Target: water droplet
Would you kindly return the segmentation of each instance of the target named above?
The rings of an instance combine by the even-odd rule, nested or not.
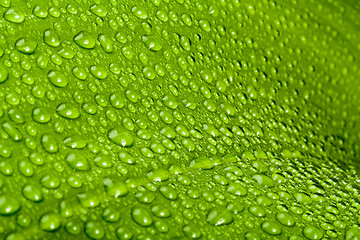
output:
[[[90,221],[85,224],[85,232],[88,237],[92,239],[101,239],[103,238],[105,234],[105,230],[102,225],[98,222],[96,222]]]
[[[282,233],[282,229],[281,228],[277,223],[268,221],[266,221],[262,223],[261,228],[262,228],[264,232],[268,233],[270,235],[280,235]]]
[[[294,196],[296,200],[300,203],[305,204],[311,204],[312,202],[312,200],[307,194],[300,192],[296,193],[295,192]]]
[[[253,179],[259,184],[262,186],[267,187],[269,188],[274,187],[274,182],[271,180],[272,179],[264,175],[260,174],[257,174],[252,177],[252,179]]]
[[[10,148],[9,147],[9,146],[2,144],[0,144],[0,156],[4,158],[8,158],[10,157],[12,152]]]
[[[200,25],[201,29],[207,32],[209,32],[211,29],[210,23],[206,20],[200,20],[199,23],[199,27]]]
[[[94,48],[96,43],[96,39],[88,32],[84,31],[82,31],[77,34],[76,34],[74,38],[74,42],[79,46],[86,49],[90,49]]]
[[[228,186],[227,191],[228,192],[234,195],[241,196],[245,196],[247,193],[247,189],[243,186],[238,183],[233,183]]]
[[[108,72],[105,67],[100,66],[96,66],[94,65],[90,67],[90,71],[92,75],[96,78],[100,80],[104,79],[108,76]]]
[[[200,157],[195,159],[190,163],[190,168],[195,169],[211,169],[215,166],[215,162],[210,159],[211,158],[204,157]],[[227,191],[232,191],[234,186],[232,184],[232,187]]]
[[[111,159],[107,156],[103,155],[99,155],[101,156],[97,156],[94,160],[95,165],[102,168],[108,168],[112,167],[112,163]]]
[[[44,31],[43,38],[44,42],[48,45],[52,47],[58,47],[60,44],[60,40],[57,34],[54,30],[50,29],[48,29]]]
[[[0,65],[0,84],[4,82],[8,79],[9,75],[9,73],[6,67],[1,64]]]
[[[117,239],[124,240],[129,240],[133,238],[133,234],[130,229],[124,226],[119,227],[116,231],[116,236],[119,238]]]
[[[19,161],[18,165],[19,171],[20,173],[27,177],[30,177],[34,175],[34,170],[33,166],[30,161],[26,160],[23,160]]]
[[[13,23],[20,23],[24,22],[25,18],[25,16],[24,12],[19,9],[11,8],[5,12],[3,16],[5,20],[6,20]]]
[[[158,220],[154,222],[154,225],[157,230],[161,233],[165,233],[168,232],[169,228],[165,221],[162,220]]]
[[[113,49],[113,44],[111,39],[107,36],[103,34],[100,34],[98,37],[98,39],[103,50],[108,53],[112,53]]]
[[[148,173],[146,175],[150,181],[155,182],[161,182],[166,181],[169,177],[169,172],[163,169],[157,169],[159,170],[151,171]]]
[[[177,200],[178,196],[178,194],[175,189],[169,186],[163,186],[159,188],[160,192],[166,199],[171,200]]]
[[[76,170],[85,171],[89,170],[90,168],[90,166],[85,155],[79,152],[72,152],[74,153],[70,153],[66,156],[66,160],[70,167]]]
[[[186,225],[183,227],[183,231],[185,235],[185,236],[191,239],[199,239],[202,235],[202,234],[199,227],[195,225]]]
[[[90,7],[90,11],[94,14],[100,17],[104,17],[103,18],[107,15],[108,10],[107,12],[107,9],[102,5],[95,4]]]
[[[266,215],[266,211],[265,210],[262,206],[258,205],[254,205],[250,207],[249,208],[249,212],[255,216],[258,217],[264,217]]]
[[[67,179],[67,184],[71,187],[75,188],[79,188],[82,187],[83,184],[81,178],[79,176],[75,175],[70,175]]]
[[[72,220],[71,220],[67,222],[64,227],[66,232],[73,235],[77,235],[81,233],[82,229],[80,225],[81,224],[76,221]]]
[[[87,74],[84,68],[82,67],[74,67],[72,71],[73,75],[77,78],[81,80],[85,80],[87,78]]]
[[[105,178],[103,181],[105,188],[106,192],[111,196],[116,198],[124,196],[128,194],[128,189],[126,185],[126,184],[121,181],[116,181],[109,178]]]
[[[66,137],[63,142],[64,145],[70,148],[77,149],[81,149],[85,148],[87,144],[87,140],[82,137],[74,135],[68,137]]]
[[[156,76],[156,74],[153,68],[149,66],[147,66],[143,68],[143,74],[145,77],[146,78],[149,80],[154,80]]]
[[[52,71],[54,70],[50,71],[49,71],[48,75],[47,75],[50,82],[55,86],[61,88],[67,86],[69,82],[67,77],[62,73],[58,71]]]
[[[122,53],[124,56],[125,57],[130,60],[132,59],[135,53],[133,49],[129,46],[126,46],[122,48]]]
[[[43,134],[42,138],[41,139],[41,143],[45,151],[49,153],[57,153],[59,149],[58,144],[55,137],[49,134]]]
[[[354,227],[350,229],[346,232],[346,238],[344,239],[349,240],[353,240],[360,239],[360,228],[358,227]],[[316,238],[319,239],[321,238]]]
[[[145,8],[141,6],[134,6],[131,10],[133,14],[137,17],[141,19],[146,19],[148,16],[147,12]]]
[[[13,197],[9,195],[1,195],[0,198],[0,215],[7,216],[13,215],[14,214],[19,210],[21,206],[19,201]]]
[[[134,221],[141,226],[144,227],[150,226],[153,222],[152,218],[149,212],[145,209],[141,207],[136,207],[132,209],[132,213],[131,214]]]
[[[134,138],[130,132],[124,129],[120,128],[114,128],[108,132],[108,136],[111,141],[116,144],[125,147],[130,147],[132,146],[134,142]]]
[[[80,117],[80,112],[78,108],[74,105],[70,103],[63,103],[59,105],[56,110],[57,114],[58,114],[62,117],[68,119],[75,119],[79,117]]]
[[[245,209],[245,206],[243,204],[237,203],[229,203],[226,207],[228,210],[234,214],[237,214],[241,212]]]
[[[119,220],[120,218],[120,212],[114,208],[105,208],[103,212],[102,217],[105,221],[110,222],[115,222]]]
[[[294,217],[290,214],[285,212],[281,212],[276,214],[276,218],[279,222],[285,226],[292,227],[290,226],[294,226],[295,222],[295,221]]]
[[[30,216],[23,214],[19,214],[17,217],[16,221],[18,225],[25,228],[29,226],[31,224],[31,220]]]
[[[226,225],[232,223],[233,221],[233,217],[229,210],[225,209],[227,208],[219,207],[218,207],[211,209],[207,216],[207,220],[211,225],[216,226]]]
[[[119,153],[119,157],[120,161],[123,161],[121,162],[126,163],[132,165],[136,163],[135,159],[131,154],[131,153],[124,151],[120,151]]]
[[[20,52],[24,54],[33,54],[37,46],[37,43],[34,41],[25,38],[21,38],[17,40],[15,44],[15,48]]]
[[[316,227],[312,226],[308,226],[306,227],[305,227],[303,231],[303,235],[307,238],[312,240],[321,239],[323,238],[323,234],[324,235],[322,230]]]
[[[170,213],[169,209],[163,206],[157,205],[156,205],[151,208],[152,213],[157,217],[162,218],[166,218],[170,217],[171,213]]]
[[[50,189],[54,189],[59,187],[61,182],[60,183],[60,178],[57,177],[51,174],[47,174],[41,178],[40,182],[43,187]]]
[[[10,7],[11,3],[11,1],[9,0],[1,0],[0,2],[0,6],[7,8]]]
[[[23,187],[22,192],[24,197],[29,200],[37,203],[42,201],[43,199],[43,195],[40,188],[34,185],[32,185],[28,184]]]
[[[14,124],[10,122],[4,122],[2,125],[3,130],[9,135],[12,140],[16,142],[20,142],[23,138],[23,136],[20,131],[16,128]]]
[[[35,122],[40,123],[48,123],[51,119],[51,114],[44,108],[40,108],[36,107],[38,108],[34,108],[32,112],[32,117]]]
[[[161,50],[163,46],[161,39],[156,36],[143,36],[142,39],[144,43],[147,48],[148,49],[152,51],[157,52]]]
[[[93,193],[87,192],[85,193],[77,194],[77,198],[79,202],[83,207],[90,208],[94,208],[100,205],[100,200],[98,196]]]
[[[61,225],[61,220],[60,216],[54,213],[46,213],[40,218],[39,225],[42,230],[51,232],[59,229]]]
[[[43,19],[47,17],[48,16],[48,12],[46,8],[42,6],[36,5],[35,5],[33,9],[33,14],[37,17]]]

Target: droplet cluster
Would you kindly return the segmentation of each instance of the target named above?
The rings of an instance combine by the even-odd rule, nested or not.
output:
[[[360,155],[360,81],[359,5],[355,1],[325,0],[288,1],[268,0],[174,0],[148,0],[128,1],[106,0],[61,0],[43,1],[0,0],[0,238],[5,240],[46,239],[278,239],[360,239],[360,171],[358,159]]]

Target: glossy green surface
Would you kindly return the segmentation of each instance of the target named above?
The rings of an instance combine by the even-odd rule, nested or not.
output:
[[[360,239],[360,184],[359,179],[360,127],[360,6],[357,1],[325,0],[198,0],[143,0],[133,1],[111,0],[57,0],[47,1],[0,0],[0,239],[139,239],[311,239]]]

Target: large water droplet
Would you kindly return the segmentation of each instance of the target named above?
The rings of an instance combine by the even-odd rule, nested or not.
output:
[[[86,49],[90,49],[94,48],[96,43],[96,39],[88,32],[84,31],[80,32],[74,37],[74,42],[79,46]]]
[[[15,214],[20,208],[21,206],[19,201],[15,198],[9,195],[1,195],[0,198],[0,215],[8,216],[11,215]]]
[[[6,20],[13,23],[20,23],[24,22],[25,18],[25,13],[19,9],[13,8],[11,8],[5,12],[3,16],[5,20]]]
[[[113,129],[108,132],[108,136],[111,141],[116,144],[125,147],[130,147],[132,146],[134,142],[134,138],[132,134],[128,131],[124,129],[118,127]]]
[[[70,103],[62,103],[64,104],[60,104],[57,108],[56,111],[60,116],[65,118],[68,119],[75,119],[79,117],[80,117],[80,112],[78,108],[74,105]]]
[[[151,216],[149,212],[145,209],[141,207],[136,207],[132,209],[132,217],[135,222],[141,226],[146,227],[151,225],[153,221]]]
[[[20,52],[24,54],[33,54],[34,52],[37,47],[37,43],[34,41],[30,40],[26,38],[21,38],[17,40],[15,44],[15,48]]]
[[[49,70],[48,76],[47,74],[49,80],[54,86],[62,88],[68,85],[68,78],[62,73],[58,71],[52,71],[54,70],[50,71]]]
[[[225,208],[221,207],[217,207],[210,210],[210,211],[207,216],[207,220],[211,225],[216,226],[226,225],[232,223],[233,221],[233,217],[230,211]]]

